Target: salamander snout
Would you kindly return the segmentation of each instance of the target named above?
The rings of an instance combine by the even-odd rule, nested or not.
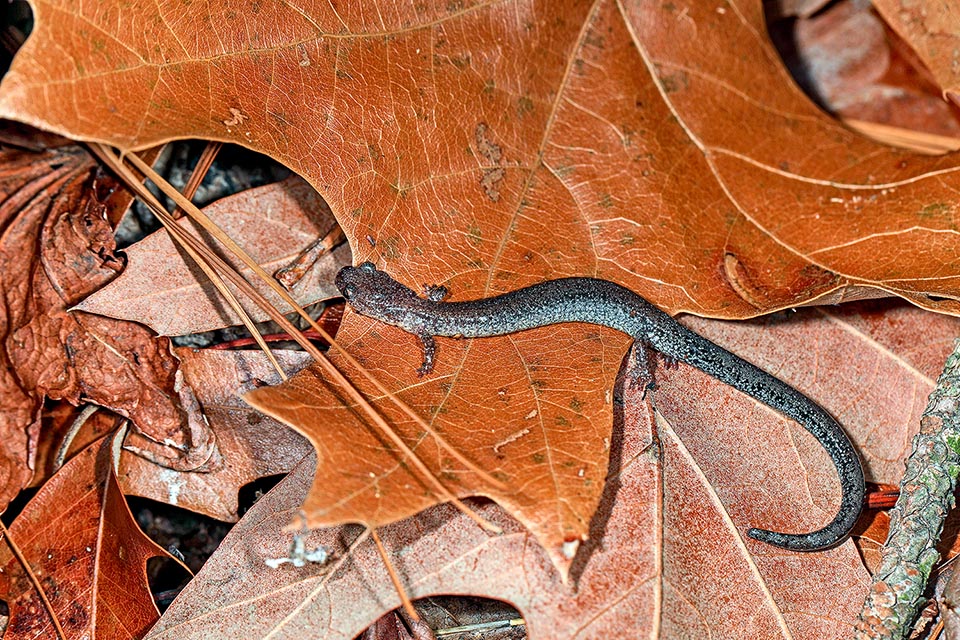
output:
[[[356,310],[365,315],[381,317],[386,310],[398,304],[403,304],[417,296],[413,291],[396,281],[387,273],[376,268],[373,263],[365,262],[355,267],[349,266],[343,267],[335,278],[335,284],[343,296]]]

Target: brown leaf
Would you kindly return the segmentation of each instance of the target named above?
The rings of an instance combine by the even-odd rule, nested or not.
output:
[[[4,504],[31,478],[38,426],[37,415],[43,398],[96,403],[130,417],[145,436],[141,436],[143,453],[173,466],[197,467],[210,458],[213,446],[202,423],[192,425],[192,433],[186,433],[186,418],[173,399],[176,365],[166,340],[157,340],[144,327],[81,313],[68,313],[65,309],[112,278],[123,265],[114,252],[113,232],[104,218],[105,205],[96,188],[109,192],[109,179],[94,177],[94,166],[87,154],[76,146],[42,152],[0,151],[3,174],[0,178],[0,222],[6,230],[0,242],[4,303],[0,315],[0,334],[5,338],[0,352],[0,393],[3,399],[0,503]]]
[[[240,324],[241,320],[226,304],[212,284],[172,240],[166,231],[162,230],[127,248],[129,263],[120,276],[76,306],[78,310],[145,323],[161,335],[184,335]],[[312,187],[296,176],[286,180],[224,198],[205,208],[205,213],[270,273],[286,265],[305,247],[336,225],[328,207]],[[349,250],[345,245],[315,261],[290,293],[304,306],[340,294],[332,284],[335,273],[350,260]],[[276,294],[268,293],[265,285],[254,283],[277,307],[286,308]],[[267,313],[249,305],[250,316],[258,321],[268,319]],[[238,259],[227,259],[251,281],[255,281],[249,269],[241,268]],[[196,232],[198,227],[186,217],[179,224]],[[221,246],[206,234],[200,233],[216,248]]]
[[[151,557],[171,557],[141,532],[128,509],[113,472],[113,455],[120,445],[107,438],[91,445],[67,463],[57,475],[44,485],[10,527],[10,531],[37,575],[69,639],[94,638],[98,640],[139,639],[159,615],[146,581],[146,563]],[[32,584],[5,544],[0,552],[3,571],[0,580],[0,595],[10,606],[10,623],[5,638],[57,638],[49,616]]]
[[[793,64],[805,82],[812,84],[813,90],[826,109],[847,120],[868,121],[910,130],[955,137],[960,133],[960,111],[944,100],[942,92],[906,45],[888,31],[869,5],[848,0],[835,3],[812,18],[788,23],[799,58]],[[899,132],[900,140],[908,139],[909,131]],[[926,139],[921,135],[916,137],[921,141]]]
[[[263,476],[286,473],[310,451],[310,446],[299,434],[251,409],[238,397],[241,393],[264,383],[275,383],[280,379],[262,352],[256,351],[220,351],[179,348],[174,351],[180,360],[180,371],[187,387],[195,390],[195,405],[184,407],[206,420],[215,436],[223,463],[213,470],[205,472],[181,471],[160,467],[138,456],[125,455],[121,458],[119,479],[124,492],[183,507],[225,521],[237,521],[238,490],[245,484]],[[288,373],[297,371],[312,360],[303,352],[277,351],[275,356]]]
[[[706,470],[677,437],[673,425],[661,416],[658,421],[660,442],[651,444],[651,411],[640,399],[642,387],[627,391],[623,429],[613,445],[614,469],[596,518],[566,585],[548,557],[525,529],[492,504],[476,504],[480,513],[505,529],[503,536],[489,536],[463,515],[446,506],[432,508],[407,521],[382,529],[381,535],[410,595],[471,594],[507,600],[523,613],[530,639],[649,637],[683,637],[764,638],[841,638],[848,632],[869,581],[851,544],[818,555],[772,552],[742,535],[743,526],[718,500],[714,461]],[[250,511],[148,636],[147,640],[238,637],[253,638],[280,637],[351,638],[400,601],[369,539],[350,549],[362,531],[349,526],[311,533],[305,546],[328,545],[335,553],[327,566],[252,572],[246,569],[259,558],[277,556],[289,543],[279,531],[295,514],[310,485],[311,467],[304,463]],[[761,475],[746,462],[735,461],[741,485],[756,483]],[[795,459],[785,472],[803,474],[802,462]],[[734,499],[739,510],[748,508],[752,495]],[[792,508],[796,508],[804,491],[794,485]],[[719,435],[729,435],[740,429],[728,429]],[[709,413],[716,405],[702,404]]]

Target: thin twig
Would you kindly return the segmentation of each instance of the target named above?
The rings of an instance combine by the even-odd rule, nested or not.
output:
[[[21,565],[40,597],[60,640],[66,640],[67,637],[53,608],[38,578],[30,566],[27,560],[19,547],[15,542],[6,526],[0,520],[0,532],[6,541],[8,546],[13,554]]]

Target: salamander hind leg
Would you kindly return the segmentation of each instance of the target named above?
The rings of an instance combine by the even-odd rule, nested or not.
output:
[[[640,384],[645,384],[644,395],[645,399],[647,392],[653,392],[657,388],[654,375],[654,365],[656,354],[649,346],[642,342],[636,341],[633,347],[633,364],[628,368],[629,383],[632,388],[637,388]]]
[[[421,367],[417,370],[418,376],[422,377],[431,373],[434,367],[435,359],[437,348],[436,342],[433,336],[429,335],[418,335],[423,348],[423,361]]]

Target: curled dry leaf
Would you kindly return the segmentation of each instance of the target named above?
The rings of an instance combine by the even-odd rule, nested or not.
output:
[[[926,149],[928,153],[944,152],[960,147],[960,110],[947,102],[923,65],[902,41],[889,31],[873,9],[875,5],[843,0],[807,19],[784,23],[780,30],[790,29],[797,53],[791,64],[799,72],[794,74],[809,84],[824,107],[867,135],[907,148]],[[891,131],[891,137],[880,137],[884,131]]]
[[[591,530],[566,583],[528,531],[493,504],[474,503],[480,514],[504,528],[502,536],[491,536],[450,506],[434,507],[405,522],[385,527],[380,534],[410,596],[468,594],[505,599],[522,612],[531,639],[662,637],[785,638],[842,638],[854,620],[869,580],[852,545],[817,554],[772,553],[742,534],[751,519],[776,517],[768,507],[757,507],[748,491],[739,498],[729,490],[756,483],[764,472],[744,459],[733,466],[747,470],[739,479],[715,463],[724,456],[737,456],[754,437],[738,428],[708,430],[717,445],[704,466],[678,437],[672,420],[658,416],[658,442],[651,437],[652,414],[640,387],[624,389],[622,423],[612,444],[613,468]],[[328,545],[335,553],[328,565],[249,572],[250,564],[282,552],[290,541],[280,532],[294,516],[310,487],[311,465],[304,463],[242,519],[201,572],[149,633],[146,640],[311,637],[326,640],[352,638],[399,601],[375,548],[358,527],[344,526],[309,534],[306,546]],[[739,410],[769,420],[769,413],[742,399],[699,405],[708,420],[733,419]],[[680,370],[717,396],[724,395],[720,385],[682,365]],[[793,507],[814,507],[804,490],[791,482]],[[808,456],[785,463],[787,473],[803,475]],[[726,507],[733,494],[734,509]]]
[[[114,474],[114,456],[119,450],[119,435],[94,442],[67,463],[32,499],[10,527],[10,532],[38,577],[68,639],[94,638],[98,640],[138,640],[159,615],[147,582],[146,563],[152,557],[172,557],[143,534],[130,513]],[[0,549],[0,595],[10,608],[10,619],[5,638],[57,638],[54,627],[32,583],[5,544]]]
[[[195,469],[210,459],[214,444],[202,423],[190,422],[174,400],[176,364],[166,339],[158,339],[139,325],[81,313],[68,313],[66,309],[115,276],[123,264],[115,254],[112,231],[104,216],[106,206],[97,189],[110,193],[110,179],[95,176],[94,165],[86,152],[74,146],[42,152],[0,151],[2,205],[0,215],[5,232],[0,243],[1,276],[4,301],[0,315],[0,334],[5,338],[0,349],[0,395],[4,409],[0,424],[3,454],[0,458],[0,503],[5,504],[31,477],[39,423],[37,414],[44,398],[97,403],[129,417],[140,431],[143,453],[170,466]]]
[[[128,248],[126,252],[129,263],[120,276],[76,306],[79,310],[143,323],[163,335],[184,335],[240,324],[241,320],[229,307],[203,273],[170,237],[166,231],[160,230]],[[289,264],[301,250],[327,233],[336,223],[326,204],[313,188],[298,177],[294,176],[281,182],[245,191],[219,200],[203,209],[206,214],[270,273]],[[349,249],[344,245],[330,253],[326,253],[310,264],[291,290],[291,294],[304,306],[339,294],[332,282],[338,269],[350,261]],[[226,259],[277,306],[284,309],[285,305],[234,258]],[[256,321],[267,320],[267,313],[248,304],[250,316]],[[228,255],[218,242],[205,233],[199,233],[224,256]],[[178,223],[196,233],[198,226],[185,216]]]
[[[183,507],[225,521],[237,520],[238,492],[243,485],[263,476],[286,473],[310,451],[309,443],[297,433],[252,409],[239,398],[240,394],[259,385],[279,382],[279,377],[261,351],[220,351],[177,348],[176,353],[185,385],[195,391],[196,405],[185,407],[202,415],[215,435],[223,464],[208,472],[181,471],[160,467],[139,456],[125,455],[121,458],[119,479],[124,492]],[[274,355],[287,372],[293,374],[312,360],[303,352],[277,351]]]

